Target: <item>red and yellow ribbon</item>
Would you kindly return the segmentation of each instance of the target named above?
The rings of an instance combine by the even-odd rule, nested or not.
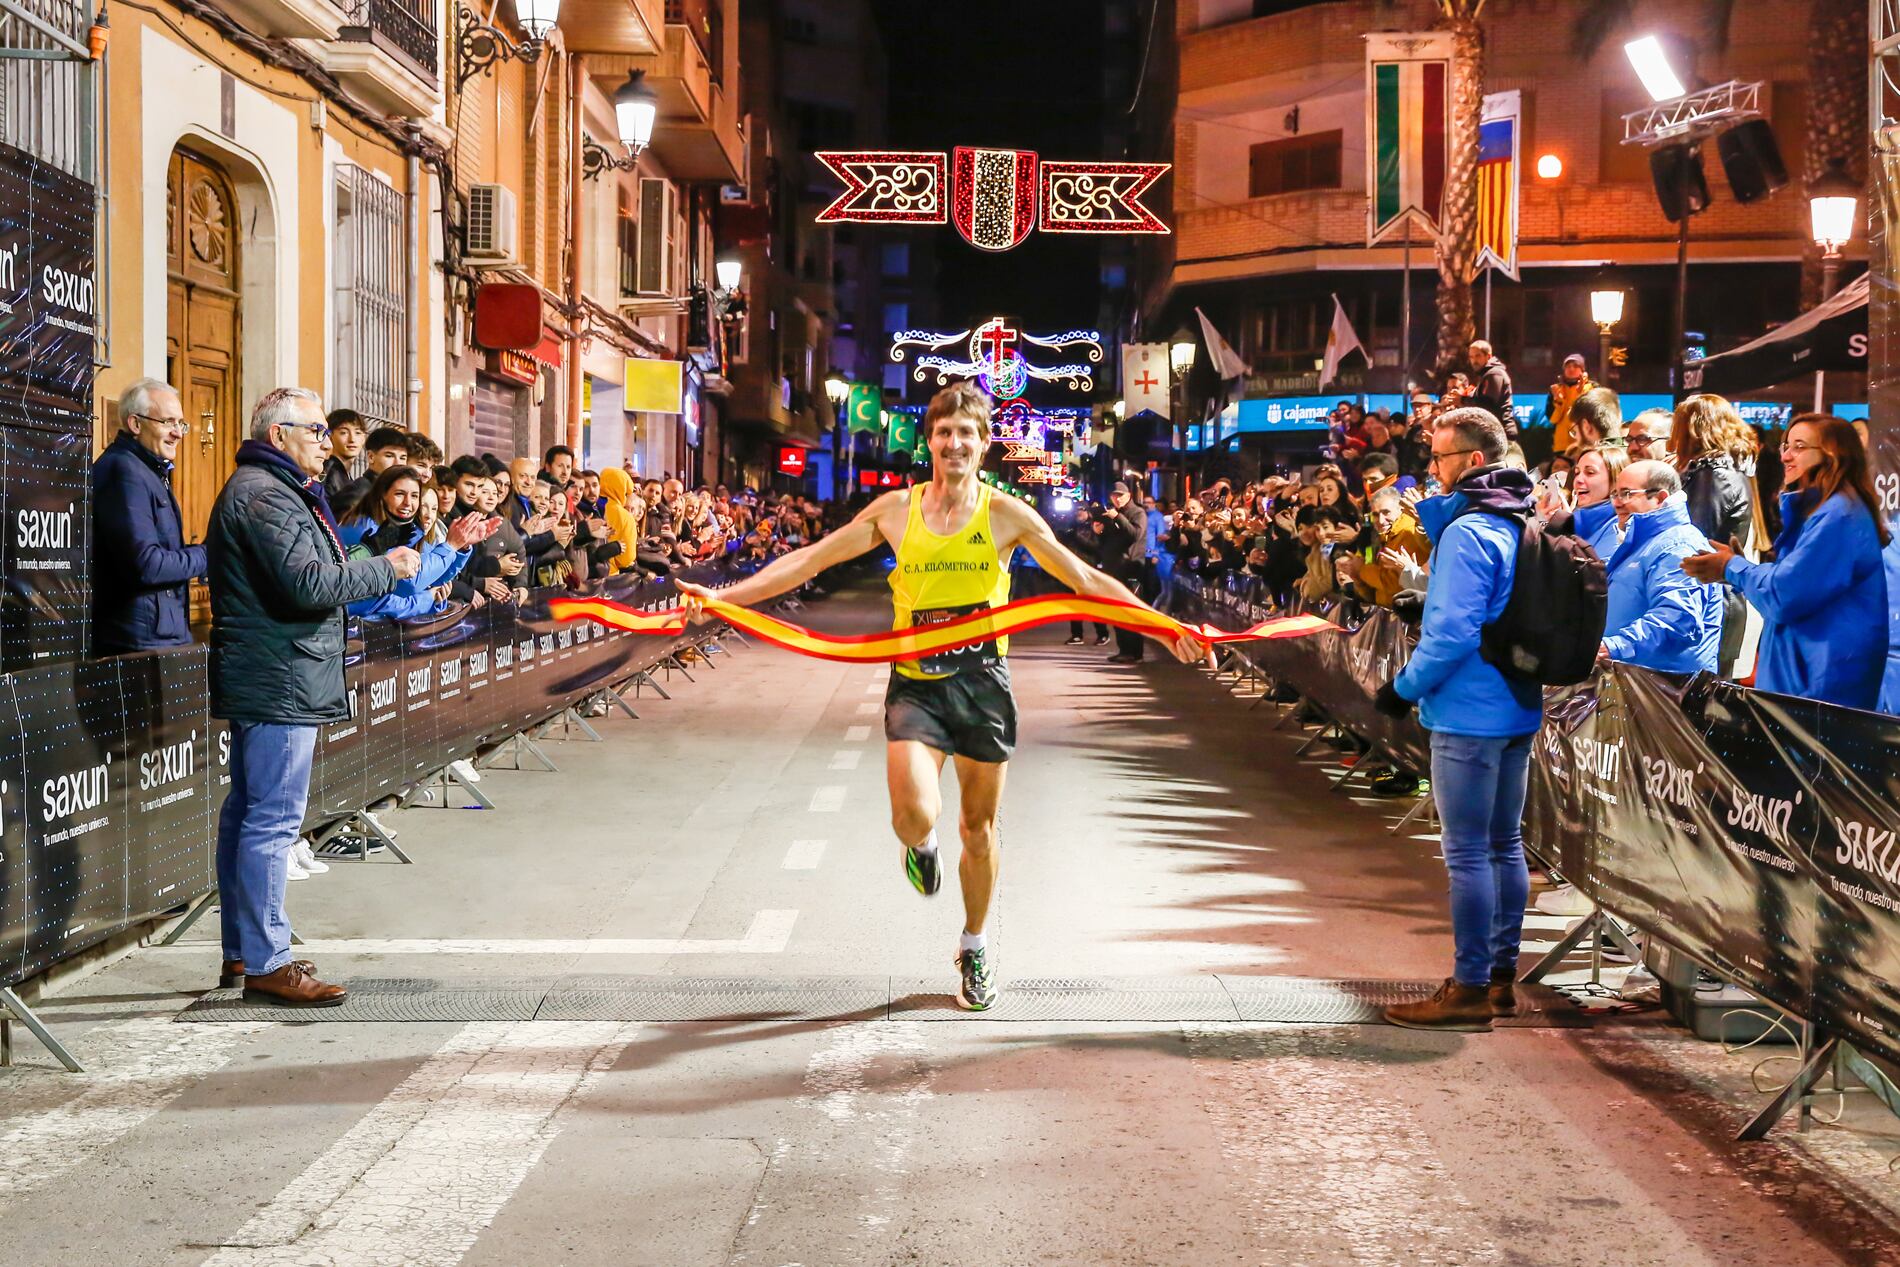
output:
[[[1184,633],[1211,644],[1292,637],[1337,630],[1338,626],[1317,616],[1301,615],[1270,619],[1238,632],[1185,624],[1145,606],[1121,600],[1073,595],[1046,595],[1016,601],[940,623],[862,635],[837,635],[818,632],[755,610],[710,597],[704,603],[704,612],[752,636],[806,656],[843,662],[874,663],[917,659],[1049,624],[1073,620],[1110,624],[1139,633],[1169,639]],[[588,619],[635,633],[676,636],[684,632],[688,623],[682,607],[646,612],[602,598],[558,598],[549,601],[550,614],[562,621]]]

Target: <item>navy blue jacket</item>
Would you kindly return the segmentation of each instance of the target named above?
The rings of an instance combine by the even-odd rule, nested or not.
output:
[[[181,515],[170,485],[170,464],[148,452],[128,433],[120,433],[95,462],[92,472],[94,529],[93,644],[98,655],[189,644],[188,582],[207,574],[207,558],[204,546],[184,544]]]

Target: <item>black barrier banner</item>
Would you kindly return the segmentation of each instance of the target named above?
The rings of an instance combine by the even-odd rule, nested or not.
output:
[[[95,346],[94,224],[97,210],[94,187],[13,147],[0,144],[0,407],[17,423],[89,435]]]
[[[207,714],[206,649],[195,647],[100,660],[45,664],[0,676],[0,984],[15,984],[151,915],[174,909],[215,886],[215,838],[219,813],[230,787],[230,728]],[[548,592],[532,593],[522,606],[492,604],[417,622],[349,621],[345,662],[351,717],[319,729],[305,827],[335,822],[429,776],[446,764],[556,714],[594,691],[654,665],[685,641],[622,634],[591,622],[560,626],[547,613]],[[619,602],[671,603],[672,582],[615,578],[606,592]],[[716,583],[723,575],[709,566],[686,571],[683,579]]]
[[[0,591],[0,670],[10,670],[51,660],[75,659],[87,654],[90,619],[90,436],[14,425],[0,414],[0,511],[5,529],[0,535],[0,577],[4,577],[4,591]]]
[[[1900,719],[1775,695],[1701,677],[1686,681],[1619,664],[1582,685],[1547,692],[1545,723],[1533,748],[1526,843],[1602,906],[1761,996],[1889,1058],[1900,1059],[1900,779],[1892,754],[1900,749]],[[1370,696],[1403,665],[1411,642],[1391,614],[1377,611],[1346,638],[1251,644],[1236,649],[1333,717],[1425,771],[1430,741],[1414,719],[1395,724],[1370,711]],[[1174,602],[1216,624],[1261,619],[1253,610],[1236,613],[1232,594],[1176,577]],[[1343,664],[1327,663],[1343,643]]]

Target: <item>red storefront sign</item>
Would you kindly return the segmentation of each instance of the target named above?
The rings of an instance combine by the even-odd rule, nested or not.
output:
[[[804,448],[792,446],[780,447],[778,459],[778,471],[782,474],[795,477],[802,477],[806,469],[806,457]]]

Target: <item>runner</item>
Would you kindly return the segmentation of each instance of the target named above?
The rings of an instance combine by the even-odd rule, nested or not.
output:
[[[837,532],[774,561],[755,575],[715,595],[732,604],[753,605],[793,589],[824,571],[890,542],[897,562],[890,576],[897,629],[940,622],[1009,601],[1006,561],[1018,543],[1052,576],[1078,594],[1141,603],[1123,584],[1087,565],[1061,544],[1039,514],[1015,498],[998,497],[978,478],[990,434],[990,399],[972,384],[945,387],[932,399],[923,421],[933,465],[931,483],[884,494]],[[983,933],[998,875],[997,813],[1016,734],[1016,706],[1010,687],[1006,637],[894,665],[886,699],[887,773],[894,825],[909,882],[927,896],[941,886],[936,823],[942,807],[941,770],[954,757],[961,799],[962,851],[958,868],[966,917],[958,957],[960,1006],[987,1010],[997,997]],[[1183,632],[1170,649],[1184,663],[1197,663],[1207,651],[1200,641]],[[678,586],[689,616],[702,620],[701,602],[713,593],[683,582]]]

